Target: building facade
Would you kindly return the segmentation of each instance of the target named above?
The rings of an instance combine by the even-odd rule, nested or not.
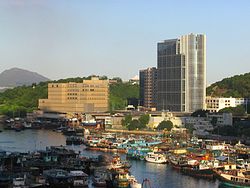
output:
[[[38,108],[44,111],[48,112],[71,113],[99,112],[103,112],[108,111],[109,87],[109,82],[106,80],[100,80],[95,77],[90,80],[85,80],[81,83],[70,82],[68,83],[48,83],[48,99],[39,99],[39,106]]]
[[[157,67],[158,71],[157,84],[157,110],[164,110],[186,112],[193,112],[199,109],[205,109],[206,85],[206,35],[197,34],[199,35],[192,34],[184,35],[177,39],[166,40],[162,42],[158,43],[157,50]]]
[[[240,105],[244,106],[244,107],[247,112],[247,105],[249,105],[250,103],[250,99],[246,98],[235,98],[231,97],[227,98],[221,97],[217,97],[207,96],[206,99],[206,110],[213,113],[213,112],[217,112],[222,109],[224,108],[231,107],[235,107]]]
[[[140,86],[140,104],[146,108],[156,108],[157,96],[157,70],[154,66],[153,68],[148,68],[144,70],[140,70],[139,74]]]
[[[232,126],[233,124],[233,118],[232,113],[217,113],[213,114],[208,114],[207,117],[209,118],[210,122],[214,121],[215,125],[218,126],[224,126],[228,125]]]
[[[206,99],[206,110],[207,110],[212,113],[215,112],[220,112],[218,111],[224,108],[230,107],[234,107],[238,106],[236,104],[236,98],[227,98],[215,97],[207,96]]]

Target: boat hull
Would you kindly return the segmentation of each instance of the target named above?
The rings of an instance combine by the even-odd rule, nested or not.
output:
[[[249,178],[245,178],[247,179],[241,181],[242,182],[232,181],[238,179],[243,179],[242,177],[234,176],[226,174],[216,172],[217,176],[221,182],[221,185],[225,187],[234,187],[238,188],[236,187],[243,188],[247,187],[249,188],[250,186],[250,182]],[[234,180],[231,180],[232,179]],[[246,181],[247,180],[247,183]]]
[[[185,167],[181,168],[181,171],[182,173],[187,175],[196,177],[201,178],[213,179],[214,177],[214,173],[212,169],[203,169],[201,170],[197,169],[193,169],[189,167]]]
[[[157,160],[145,157],[147,158],[144,159],[148,162],[160,164],[164,164],[167,163],[167,160]]]

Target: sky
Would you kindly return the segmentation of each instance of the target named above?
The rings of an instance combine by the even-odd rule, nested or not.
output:
[[[137,75],[140,69],[157,66],[157,42],[168,39],[177,38],[183,35],[191,33],[206,34],[207,38],[207,84],[238,74],[250,72],[249,60],[250,46],[250,0],[244,0],[161,0],[34,0],[0,0],[0,72],[15,67],[37,72],[53,80],[63,78],[93,75],[106,75],[111,78],[120,76],[124,81]]]

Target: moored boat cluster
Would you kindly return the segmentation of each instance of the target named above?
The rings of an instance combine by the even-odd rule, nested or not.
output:
[[[100,155],[97,157],[88,158],[82,156],[82,154],[66,148],[62,146],[52,147],[40,151],[25,153],[10,153],[3,151],[0,152],[0,187],[3,188],[15,187],[13,188],[46,187],[87,187],[92,184],[93,186],[102,187],[134,187],[139,188],[142,186],[136,180],[129,172],[130,165],[127,161],[122,161],[119,155],[115,155],[110,157]]]
[[[153,163],[168,163],[175,169],[179,171],[183,174],[200,178],[206,178],[211,179],[218,178],[223,182],[240,185],[250,186],[249,173],[250,175],[250,147],[244,145],[240,143],[235,145],[215,140],[203,140],[195,137],[184,139],[168,139],[158,136],[146,136],[126,135],[128,136],[113,134],[107,134],[100,136],[88,136],[84,143],[85,143],[90,150],[110,151],[126,153],[127,158],[131,159],[142,160]]]

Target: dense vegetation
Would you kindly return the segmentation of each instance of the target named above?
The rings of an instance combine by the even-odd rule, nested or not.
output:
[[[160,122],[157,128],[157,130],[164,130],[165,129],[169,131],[173,128],[173,123],[172,122],[168,120],[167,121],[163,120],[165,121]]]
[[[232,113],[233,116],[242,116],[246,115],[246,110],[244,106],[240,105],[235,107],[230,107],[224,108],[218,111],[221,113]]]
[[[223,97],[248,98],[250,97],[250,73],[245,73],[247,74],[238,75],[228,78],[226,78],[221,81],[217,82],[213,84],[207,88],[207,95],[215,96],[219,97]]]
[[[30,112],[38,108],[38,99],[47,98],[47,86],[48,82],[42,82],[38,84],[30,86],[22,86],[11,89],[9,89],[2,93],[0,93],[0,114],[4,114],[10,116],[10,117],[15,116],[25,116],[26,112]],[[134,85],[130,83],[123,83],[120,78],[115,78],[118,82],[118,83],[110,85],[110,110],[124,109],[126,105],[127,98],[133,97],[138,98],[139,94],[139,85]],[[83,79],[90,79],[92,76],[81,78],[82,77],[62,79],[53,82],[63,83],[70,82],[82,82]],[[99,78],[102,79],[107,79],[106,75]]]
[[[38,103],[38,99],[41,98],[47,98],[47,84],[48,83],[44,82],[37,85],[29,86],[21,86],[11,89],[9,89],[2,93],[0,93],[0,113],[3,114],[7,115],[11,117],[21,116],[22,117],[26,115],[26,112],[31,112],[35,109],[37,109]]]
[[[149,123],[149,120],[150,118],[148,114],[144,114],[139,117],[139,119],[132,119],[132,115],[128,114],[130,115],[126,115],[124,119],[123,118],[122,123],[123,127],[128,129],[129,130],[138,130],[145,129],[147,124]]]
[[[193,117],[207,117],[207,113],[210,111],[206,110],[198,109],[200,110],[197,110],[190,115]]]
[[[233,126],[226,126],[216,127],[213,132],[214,134],[218,134],[224,136],[234,136],[241,137],[245,138],[243,137],[248,137],[249,139],[250,135],[250,127],[248,126],[243,125],[239,123],[240,124],[237,124]]]
[[[139,96],[139,87],[138,85],[134,85],[130,83],[125,83],[119,82],[121,83],[111,84],[110,87],[110,97],[109,95],[110,109],[112,111],[118,109],[124,109],[125,106],[127,106],[127,98],[138,98]]]

